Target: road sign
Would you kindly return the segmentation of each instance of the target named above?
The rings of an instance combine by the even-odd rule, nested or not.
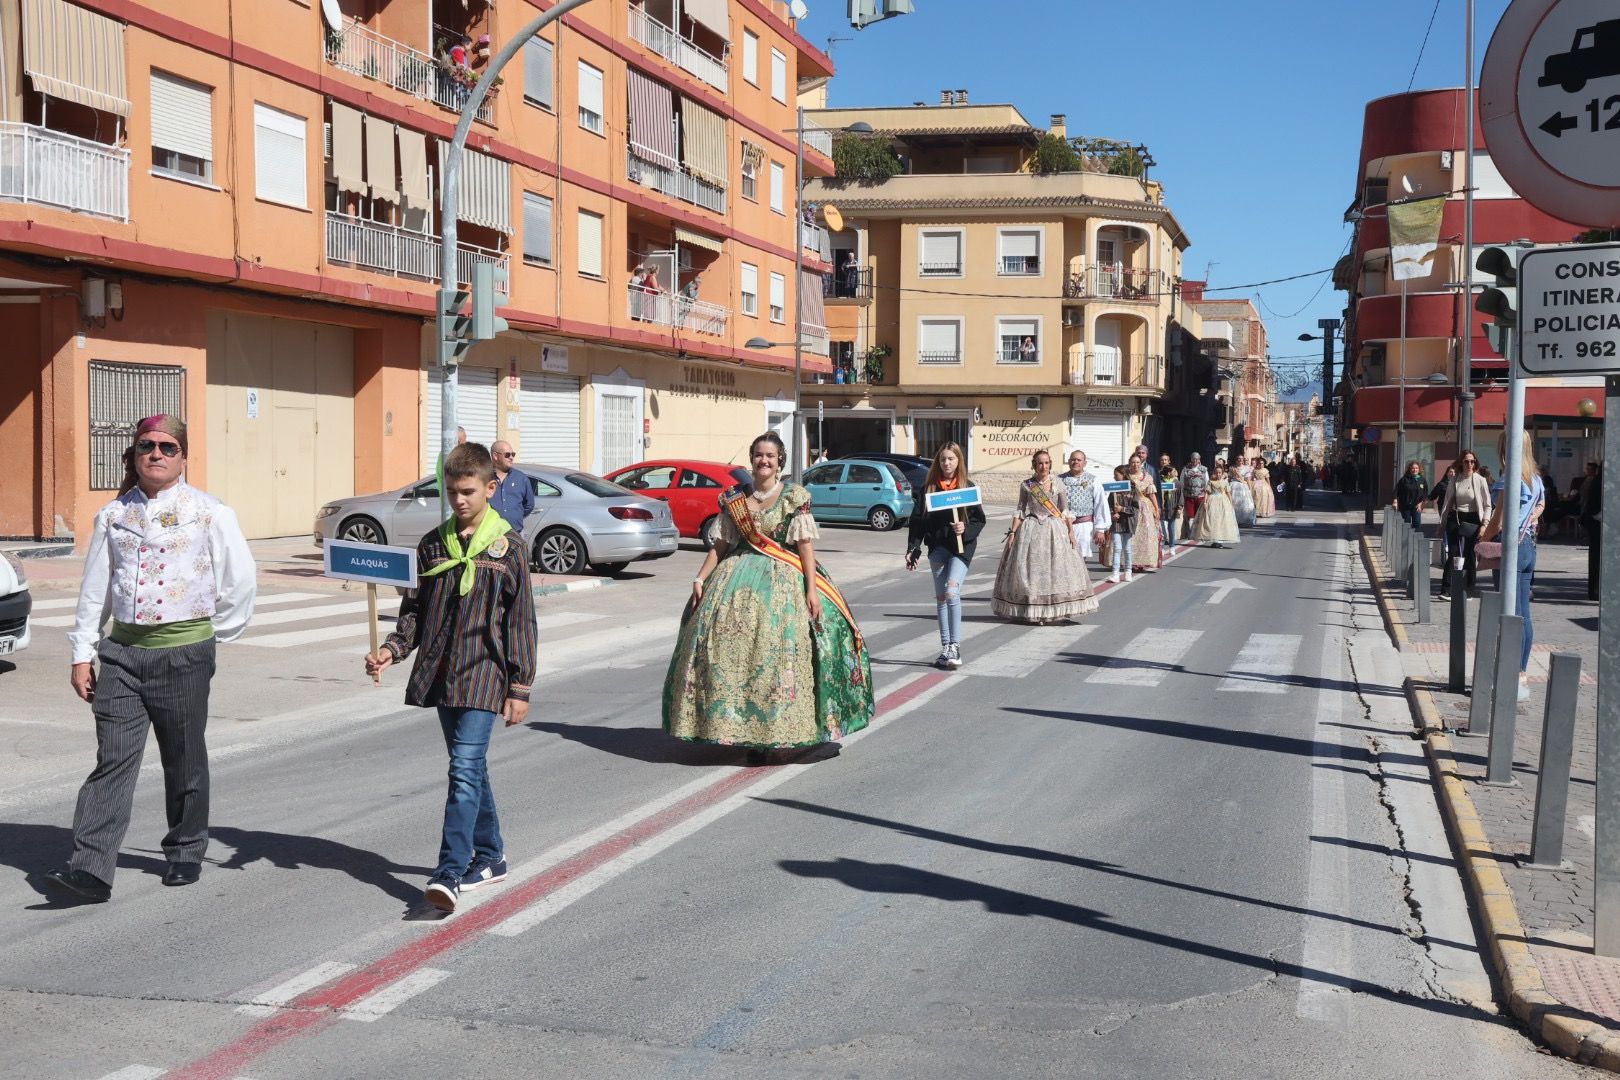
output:
[[[1620,225],[1620,43],[1620,23],[1613,0],[1513,0],[1494,32],[1482,69],[1479,106],[1484,138],[1495,166],[1514,191],[1537,208],[1566,221],[1601,227]]]
[[[329,539],[324,546],[324,576],[340,579],[410,589],[417,587],[416,552],[414,548],[384,546]]]
[[[925,494],[925,509],[930,512],[982,505],[982,495],[979,487],[967,487],[954,490],[934,491]]]
[[[1620,243],[1548,247],[1525,251],[1519,265],[1518,357],[1523,374],[1534,375],[1620,373]],[[1620,155],[1620,140],[1616,140],[1616,153]]]

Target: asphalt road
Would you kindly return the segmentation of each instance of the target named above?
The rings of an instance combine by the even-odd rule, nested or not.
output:
[[[34,1077],[800,1077],[1553,1077],[1586,1071],[1544,1055],[1495,1013],[1388,651],[1340,516],[1320,507],[1250,532],[1237,549],[1196,551],[1103,596],[1101,612],[1072,627],[1002,625],[988,614],[995,550],[987,543],[968,582],[963,671],[939,673],[929,579],[902,570],[899,535],[830,528],[819,553],[847,591],[872,647],[881,719],[832,758],[747,770],[735,751],[677,745],[659,732],[658,696],[695,550],[606,589],[541,600],[542,676],[528,726],[496,734],[490,758],[513,874],[442,920],[417,903],[438,846],[445,752],[432,716],[400,706],[402,676],[375,690],[359,674],[364,635],[341,595],[260,605],[290,614],[222,652],[213,710],[214,840],[201,884],[161,888],[161,785],[154,766],[144,774],[111,905],[66,908],[42,892],[38,875],[65,860],[74,791],[93,754],[88,711],[67,696],[63,631],[46,627],[0,682],[0,941],[0,1033],[12,1074]]]

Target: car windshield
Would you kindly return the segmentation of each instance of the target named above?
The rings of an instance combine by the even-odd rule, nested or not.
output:
[[[636,494],[614,483],[589,474],[583,473],[570,473],[566,477],[567,482],[595,496],[605,498],[615,498]]]

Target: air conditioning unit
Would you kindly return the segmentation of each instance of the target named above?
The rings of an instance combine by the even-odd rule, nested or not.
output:
[[[1021,412],[1039,412],[1041,407],[1041,395],[1021,395],[1016,398],[1017,404],[1017,410]]]
[[[1084,313],[1082,309],[1076,308],[1068,308],[1063,311],[1062,318],[1062,326],[1066,328],[1082,327],[1084,323]]]

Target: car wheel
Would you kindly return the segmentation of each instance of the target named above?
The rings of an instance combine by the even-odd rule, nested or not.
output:
[[[699,535],[706,548],[716,548],[721,541],[721,530],[719,516],[715,515],[706,520],[700,528]]]
[[[542,573],[560,575],[578,575],[582,573],[587,563],[585,548],[579,536],[567,528],[554,528],[541,533],[536,541],[534,551],[534,563]]]
[[[878,506],[869,510],[868,521],[871,527],[877,531],[888,531],[896,526],[896,518],[893,512],[886,506]]]
[[[630,564],[626,561],[618,561],[614,562],[592,563],[591,568],[602,575],[615,577],[622,573]]]
[[[338,538],[347,541],[380,545],[386,542],[385,534],[379,523],[370,517],[358,516],[344,522],[338,533]]]

